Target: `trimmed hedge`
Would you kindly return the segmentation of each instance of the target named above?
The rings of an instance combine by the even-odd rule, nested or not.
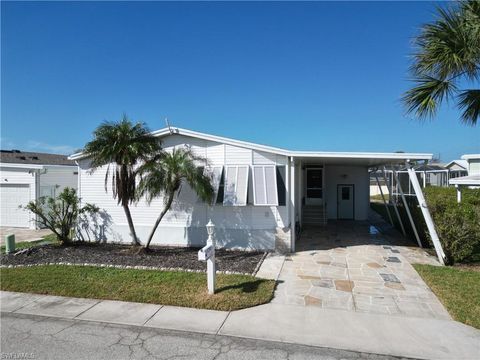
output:
[[[469,189],[467,188],[462,190],[462,200],[460,204],[456,201],[456,189],[451,187],[447,188],[427,187],[425,190],[425,196],[447,259],[446,259],[449,264],[460,262],[465,262],[474,261],[480,253],[480,189]]]

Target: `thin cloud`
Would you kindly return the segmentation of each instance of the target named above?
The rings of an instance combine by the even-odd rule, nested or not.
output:
[[[24,150],[36,151],[41,151],[62,154],[71,154],[75,152],[75,148],[69,145],[57,145],[40,142],[31,140],[27,142],[24,148]]]

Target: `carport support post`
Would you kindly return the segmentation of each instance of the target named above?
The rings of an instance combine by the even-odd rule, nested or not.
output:
[[[458,185],[455,185],[457,193],[457,203],[460,203],[461,202],[462,194],[461,190],[461,186],[457,184]]]
[[[408,217],[412,228],[419,247],[423,247],[416,228],[413,218],[411,214],[409,206],[407,202],[400,182],[398,176],[397,172],[394,169],[393,171],[397,185],[398,191],[399,191]]]
[[[296,232],[296,205],[295,198],[296,200],[295,189],[295,162],[294,157],[290,157],[289,165],[290,173],[290,179],[289,183],[290,191],[290,197],[289,201],[290,205],[290,220],[291,242],[291,249],[290,247],[291,252],[295,252]]]
[[[445,257],[438,235],[436,231],[434,223],[430,213],[420,185],[417,177],[415,172],[407,160],[407,170],[418,201],[427,226],[429,232],[437,254],[438,259],[442,265],[446,265],[444,261]]]
[[[393,204],[395,212],[401,228],[401,230],[404,236],[406,236],[406,234],[404,226],[398,210],[396,202],[393,198],[393,192],[391,187],[388,187],[389,191],[389,199]],[[387,183],[387,179],[385,165],[383,168],[383,176],[385,183]]]
[[[391,225],[394,226],[393,220],[388,206],[386,202],[382,188],[377,175],[376,171],[373,173],[375,174],[375,178],[381,194],[383,201],[385,207],[390,221]]]

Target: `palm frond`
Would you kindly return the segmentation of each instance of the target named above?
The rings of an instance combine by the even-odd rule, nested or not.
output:
[[[406,107],[407,113],[415,113],[417,117],[422,118],[433,117],[436,113],[439,105],[443,100],[451,97],[456,90],[456,86],[452,82],[435,78],[430,76],[420,76],[414,80],[419,85],[407,91],[404,95],[402,99]]]
[[[480,89],[471,89],[469,90],[465,90],[460,92],[458,96],[458,105],[462,111],[462,121],[470,125],[476,125],[480,115]]]
[[[197,162],[207,163],[207,160],[195,154],[191,149],[183,148],[175,148],[170,152],[164,153],[153,160],[146,163],[140,167],[138,172],[140,180],[137,192],[137,200],[144,196],[147,202],[149,202],[158,197],[163,196],[165,202],[169,197],[164,195],[174,194],[179,192],[184,181],[195,191],[199,198],[205,201],[210,201],[214,193],[210,177],[203,172],[201,168],[197,164]]]

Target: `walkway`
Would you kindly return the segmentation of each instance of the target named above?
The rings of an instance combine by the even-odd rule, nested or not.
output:
[[[5,324],[4,317],[15,316],[38,316],[71,320],[138,326],[145,328],[152,328],[187,331],[205,334],[230,336],[338,349],[369,353],[424,359],[475,359],[480,352],[480,331],[454,321],[428,318],[389,316],[375,314],[323,309],[311,307],[276,304],[268,304],[238,311],[226,312],[147,304],[16,293],[8,292],[0,292],[0,306],[2,314],[2,329]],[[101,334],[96,334],[91,340],[109,340]],[[22,321],[16,321],[17,328],[22,328]],[[25,336],[32,333],[27,327]]]
[[[376,314],[444,319],[450,319],[449,314],[411,265],[412,262],[438,265],[437,261],[420,248],[407,245],[404,239],[396,234],[386,235],[380,233],[376,227],[367,222],[331,221],[326,227],[306,228],[297,242],[297,252],[286,257],[278,278],[279,282],[273,303],[303,306],[310,306],[336,310],[343,310]]]

